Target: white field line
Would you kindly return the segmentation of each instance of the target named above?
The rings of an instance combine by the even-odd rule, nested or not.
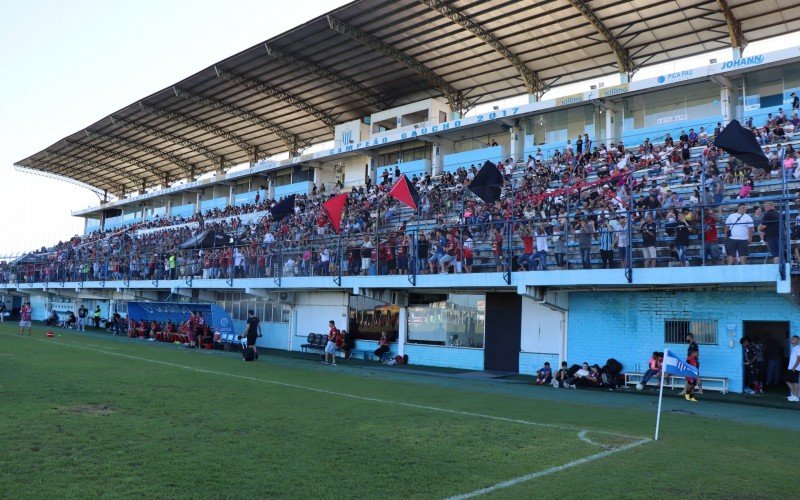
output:
[[[100,353],[112,356],[141,361],[193,371],[197,372],[265,383],[273,385],[359,400],[425,410],[436,412],[468,416],[485,419],[553,429],[582,432],[591,432],[597,434],[626,438],[639,441],[650,442],[649,438],[599,430],[590,430],[571,426],[543,423],[498,416],[409,403],[382,399],[328,390],[255,377],[228,373],[178,364],[154,359],[107,351],[103,349],[94,349],[79,345],[63,343],[56,343],[41,339],[33,339],[43,343],[68,347]]]
[[[649,443],[651,439],[642,439],[617,448],[611,449],[544,470],[521,476],[495,484],[491,486],[463,494],[451,497],[447,500],[461,500],[481,496],[502,489],[510,487],[548,475],[566,470],[602,458]]]

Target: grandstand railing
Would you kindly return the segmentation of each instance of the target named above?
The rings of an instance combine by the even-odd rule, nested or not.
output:
[[[54,284],[119,281],[130,287],[137,281],[148,280],[152,282],[182,280],[190,286],[198,286],[198,280],[226,279],[232,287],[236,280],[261,278],[277,280],[288,277],[329,277],[339,286],[342,276],[366,276],[407,275],[412,283],[419,274],[482,272],[554,272],[576,269],[617,268],[623,273],[650,264],[643,254],[642,222],[649,213],[656,226],[655,267],[688,266],[716,266],[725,264],[725,216],[734,213],[738,204],[773,202],[781,215],[778,224],[778,263],[781,270],[791,257],[792,234],[797,234],[797,222],[791,222],[797,213],[796,198],[779,194],[753,199],[686,205],[690,219],[682,228],[674,207],[628,210],[617,213],[594,213],[507,219],[503,217],[471,218],[461,223],[443,223],[422,220],[403,231],[389,227],[394,221],[385,221],[379,229],[357,234],[323,234],[294,241],[279,240],[272,244],[232,244],[200,249],[160,249],[147,255],[124,252],[97,258],[55,260],[54,254],[40,254],[41,262],[1,266],[0,282],[8,284]],[[750,253],[749,263],[773,263],[773,255],[756,220],[754,229],[755,239],[747,245]],[[628,240],[625,253],[620,253],[620,242]]]

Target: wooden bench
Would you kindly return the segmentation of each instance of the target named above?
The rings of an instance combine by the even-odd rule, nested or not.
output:
[[[728,378],[724,377],[711,377],[700,375],[703,389],[718,391],[723,394],[727,394],[729,390]],[[665,380],[665,388],[676,389],[685,387],[685,378],[678,376],[671,376]],[[625,372],[625,385],[637,385],[643,378],[645,373],[635,372]],[[647,386],[658,386],[660,379],[653,377],[648,382]]]

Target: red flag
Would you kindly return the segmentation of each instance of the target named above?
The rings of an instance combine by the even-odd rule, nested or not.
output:
[[[420,196],[417,190],[404,174],[403,174],[389,193],[389,196],[396,198],[399,201],[405,204],[414,210],[417,210],[419,206]]]
[[[334,197],[323,203],[323,208],[328,215],[334,228],[335,232],[339,233],[341,229],[342,218],[344,213],[344,209],[347,201],[348,195],[345,193]]]

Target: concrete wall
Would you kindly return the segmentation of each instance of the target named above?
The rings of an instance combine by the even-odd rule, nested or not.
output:
[[[770,290],[759,291],[714,291],[680,292],[655,291],[651,292],[577,292],[571,294],[568,333],[568,360],[570,364],[584,362],[603,364],[609,358],[614,357],[623,364],[625,370],[634,371],[637,363],[644,366],[653,351],[668,348],[685,357],[686,351],[685,344],[664,344],[664,320],[672,319],[718,320],[718,341],[716,345],[700,345],[701,373],[710,376],[729,377],[731,391],[741,392],[743,383],[742,354],[739,338],[743,335],[743,321],[789,321],[793,334],[800,323],[800,307]],[[729,338],[727,325],[734,325],[734,336]]]
[[[309,293],[297,293],[295,307],[296,314],[294,316],[296,320],[292,345],[292,350],[300,350],[300,344],[304,343],[309,333],[327,334],[329,330],[328,321],[334,320],[338,328],[347,330],[349,295],[345,292],[313,292]]]
[[[528,298],[522,298],[522,329],[521,336],[520,373],[533,374],[540,368],[545,361],[549,361],[554,366],[554,359],[557,363],[562,352],[563,340],[563,314],[539,304]]]

